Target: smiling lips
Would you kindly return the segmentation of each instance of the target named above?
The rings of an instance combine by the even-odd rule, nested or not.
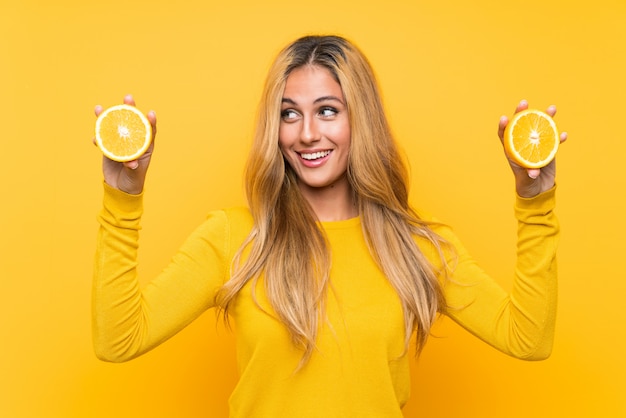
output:
[[[324,150],[326,151],[310,152],[304,152],[298,153],[300,157],[300,161],[307,167],[316,167],[324,163],[328,158],[328,157],[332,152],[332,150]]]
[[[311,153],[300,153],[301,158],[302,158],[306,160],[314,160],[325,157],[326,156],[331,153],[331,150],[325,150],[327,151],[323,151]]]

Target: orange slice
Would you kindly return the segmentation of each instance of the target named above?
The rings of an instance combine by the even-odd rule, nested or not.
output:
[[[556,154],[560,142],[559,135],[555,122],[549,115],[541,111],[533,109],[528,109],[516,113],[505,129],[504,134],[504,149],[508,156],[515,162],[521,166],[527,168],[540,168],[545,166],[553,160]]]
[[[133,106],[124,104],[111,107],[103,111],[97,118],[95,130],[97,144],[107,158],[120,162],[131,161],[137,159],[146,151],[150,144],[152,136],[152,128],[150,123],[146,116]]]

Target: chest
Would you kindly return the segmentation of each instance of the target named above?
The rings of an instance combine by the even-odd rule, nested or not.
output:
[[[326,231],[331,253],[330,285],[327,290],[326,318],[320,329],[317,342],[318,352],[329,358],[342,358],[348,351],[351,356],[375,352],[382,357],[391,359],[401,355],[404,349],[404,318],[401,304],[397,294],[371,256],[359,227]],[[264,295],[262,277],[254,288],[250,282],[240,293],[234,313],[238,339],[238,348],[245,364],[250,357],[266,352],[299,360],[301,353],[294,349],[286,328],[272,315],[273,311]]]

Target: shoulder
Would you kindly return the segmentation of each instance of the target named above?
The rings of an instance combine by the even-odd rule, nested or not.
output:
[[[232,207],[209,212],[203,225],[206,228],[214,230],[221,230],[235,243],[240,243],[244,241],[252,229],[254,223],[250,210],[246,207]]]
[[[421,210],[416,211],[419,217],[420,223],[416,228],[414,234],[414,239],[423,254],[432,262],[438,265],[442,257],[449,262],[457,257],[459,253],[464,251],[461,243],[452,226],[429,212]]]
[[[427,229],[430,233],[434,234],[435,237],[439,237],[445,240],[455,239],[453,228],[447,223],[430,212],[423,210],[417,210],[415,211],[418,216],[421,223],[421,228]]]
[[[226,208],[221,210],[226,220],[231,227],[231,229],[237,230],[241,229],[246,231],[246,234],[250,232],[254,223],[252,215],[248,207],[232,207],[230,208]]]
[[[208,212],[203,222],[197,227],[188,240],[189,245],[193,245],[204,248],[211,248],[225,254],[230,257],[235,253],[249,235],[253,225],[252,218],[248,208],[231,208],[215,210]]]
[[[236,207],[224,208],[210,211],[207,213],[205,222],[213,223],[234,224],[244,224],[252,226],[253,220],[250,210],[246,207]]]

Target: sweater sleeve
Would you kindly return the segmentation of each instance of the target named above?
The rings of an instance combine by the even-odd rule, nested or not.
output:
[[[479,268],[459,241],[452,233],[444,235],[456,249],[456,264],[450,278],[444,286],[448,308],[447,315],[470,332],[502,352],[520,359],[539,360],[547,358],[551,353],[554,335],[557,299],[557,273],[556,254],[559,232],[559,225],[553,210],[555,205],[555,188],[531,199],[516,197],[515,212],[518,224],[517,237],[517,258],[511,292],[507,292]]]
[[[152,349],[178,332],[213,305],[215,293],[226,280],[230,265],[228,252],[229,226],[226,215],[223,211],[215,211],[192,233],[172,259],[170,263],[157,277],[142,288],[138,280],[137,262],[140,221],[143,209],[142,196],[129,195],[105,185],[103,207],[98,217],[99,226],[94,267],[92,295],[92,325],[94,349],[98,358],[106,361],[119,362],[130,360]]]

